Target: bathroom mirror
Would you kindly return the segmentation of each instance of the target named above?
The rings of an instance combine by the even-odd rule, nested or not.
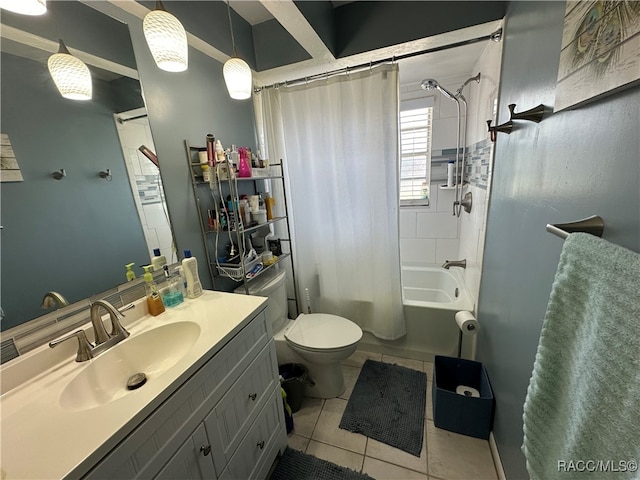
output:
[[[125,264],[134,263],[137,276],[142,274],[141,266],[150,263],[150,249],[158,246],[163,237],[163,252],[170,263],[172,236],[157,167],[138,151],[139,142],[151,142],[128,26],[80,2],[47,2],[49,12],[39,17],[27,17],[2,10],[1,128],[3,136],[3,165],[1,193],[1,327],[3,331],[49,312],[40,307],[43,296],[47,291],[57,291],[72,303],[125,282]],[[69,49],[87,63],[92,75],[93,97],[88,102],[62,99],[47,69],[48,50],[61,37]],[[9,181],[4,159],[13,150],[22,181]],[[127,165],[137,171],[130,180]],[[132,113],[120,115],[118,123],[113,114],[127,111]],[[124,152],[118,133],[125,139]]]

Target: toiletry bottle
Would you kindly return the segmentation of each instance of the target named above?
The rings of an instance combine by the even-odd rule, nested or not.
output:
[[[251,166],[247,157],[248,157],[247,149],[244,147],[240,147],[239,150],[238,176],[242,178],[246,178],[252,176]]]
[[[164,312],[165,308],[160,294],[158,288],[153,279],[153,276],[150,271],[152,265],[143,266],[145,271],[144,276],[148,311],[150,315],[156,316]]]
[[[135,263],[130,263],[125,265],[126,269],[126,275],[127,281],[131,281],[135,279],[136,277],[135,273],[132,269],[133,266],[135,266]]]
[[[183,303],[184,299],[178,277],[169,275],[169,268],[167,264],[163,267],[165,278],[165,280],[160,287],[160,292],[164,306],[167,307],[173,307]]]
[[[215,147],[215,136],[212,134],[206,134],[206,160],[209,167],[212,168],[214,167],[216,162]]]
[[[153,253],[154,253],[154,257],[152,257],[151,262],[152,268],[153,266],[153,271],[158,271],[162,270],[163,266],[167,264],[166,257],[162,255],[161,256],[160,249],[158,248],[154,248]]]
[[[271,221],[274,217],[275,198],[271,197],[267,192],[265,200],[265,204],[267,215],[267,219]]]
[[[451,187],[454,186],[454,163],[453,161],[449,161],[447,165],[447,187]]]
[[[176,268],[175,275],[178,280],[179,284],[179,285],[183,298],[183,299],[187,297],[187,286],[186,279],[184,275],[184,271],[183,267],[180,265]]]
[[[184,253],[185,257],[182,261],[182,265],[187,283],[187,296],[190,298],[196,298],[202,294],[202,286],[198,274],[197,259],[191,256],[191,250],[185,250]]]

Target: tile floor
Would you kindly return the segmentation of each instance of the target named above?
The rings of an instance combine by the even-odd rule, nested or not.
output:
[[[377,480],[498,480],[488,441],[445,431],[434,426],[432,418],[431,386],[433,363],[361,351],[357,351],[342,364],[347,389],[339,398],[323,400],[305,397],[301,409],[294,414],[294,430],[288,437],[288,445],[293,448],[371,476]],[[338,426],[364,361],[369,358],[373,360],[391,363],[426,372],[428,378],[427,391],[427,404],[425,414],[425,434],[422,451],[419,458],[400,450],[364,436],[340,429]]]

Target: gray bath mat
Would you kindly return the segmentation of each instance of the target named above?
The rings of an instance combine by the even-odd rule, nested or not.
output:
[[[278,461],[270,480],[375,480],[371,477],[349,469],[287,447],[283,455]]]
[[[364,435],[419,457],[421,452],[424,433],[424,421],[426,401],[426,390],[427,378],[425,373],[399,366],[366,359],[347,405],[340,424],[340,428]]]

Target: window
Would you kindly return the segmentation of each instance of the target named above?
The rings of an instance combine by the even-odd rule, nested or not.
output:
[[[433,107],[427,104],[427,98],[402,102],[400,114],[400,136],[401,152],[400,175],[400,206],[421,205],[429,205],[430,182],[431,142],[432,116]]]

